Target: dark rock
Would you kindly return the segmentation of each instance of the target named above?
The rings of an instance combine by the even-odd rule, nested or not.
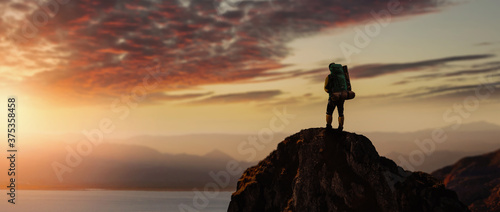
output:
[[[229,207],[228,212],[245,211],[259,212],[268,211],[306,211],[310,212],[329,211],[468,211],[467,207],[458,200],[455,192],[445,189],[444,185],[430,175],[422,172],[408,172],[399,167],[392,161],[384,157],[380,157],[371,142],[364,136],[346,132],[328,131],[322,128],[304,130],[287,138],[279,144],[277,149],[257,165],[250,168],[245,171],[238,182],[237,191],[233,193]]]

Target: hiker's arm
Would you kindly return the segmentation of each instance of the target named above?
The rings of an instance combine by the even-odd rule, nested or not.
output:
[[[327,87],[329,78],[328,75],[325,79],[324,89],[326,93],[327,92],[328,94],[329,90]]]

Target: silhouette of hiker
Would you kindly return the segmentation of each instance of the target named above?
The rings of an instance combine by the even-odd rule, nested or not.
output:
[[[326,128],[331,130],[332,126],[332,115],[336,106],[338,109],[338,124],[339,122],[338,130],[342,131],[344,122],[344,103],[346,99],[351,99],[350,93],[352,93],[352,98],[354,98],[354,92],[350,91],[350,82],[346,66],[343,67],[341,64],[329,63],[329,69],[331,73],[326,77],[324,86],[324,90],[329,93],[329,97],[327,106],[326,119]]]

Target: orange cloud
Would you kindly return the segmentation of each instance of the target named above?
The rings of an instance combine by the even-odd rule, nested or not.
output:
[[[372,18],[369,12],[386,9],[387,2],[361,0],[332,2],[319,0],[305,1],[273,1],[273,7],[266,3],[249,1],[244,4],[237,4],[236,10],[219,13],[221,5],[211,1],[192,1],[189,6],[180,5],[179,1],[163,1],[159,2],[142,0],[130,1],[111,0],[107,1],[81,0],[61,5],[58,12],[42,26],[36,26],[37,34],[23,43],[11,43],[22,58],[29,53],[28,60],[37,62],[36,68],[43,70],[24,78],[21,83],[38,92],[45,92],[49,95],[74,97],[78,101],[87,101],[83,98],[99,99],[119,96],[142,84],[144,78],[150,74],[145,67],[161,64],[163,72],[156,76],[161,82],[151,93],[175,90],[203,85],[248,80],[268,75],[270,70],[285,66],[279,62],[291,52],[285,45],[293,39],[345,24],[356,23]],[[436,6],[431,0],[402,2],[407,8],[400,16],[407,16],[436,10]],[[0,35],[23,35],[23,21],[0,26]],[[34,13],[25,9],[22,5],[15,5],[16,10],[24,11],[26,17],[32,17]],[[0,5],[0,9],[8,9],[14,4],[4,0]],[[53,51],[49,55],[38,50],[49,48]],[[290,73],[280,77],[291,77]]]

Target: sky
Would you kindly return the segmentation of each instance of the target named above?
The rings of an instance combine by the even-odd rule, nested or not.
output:
[[[3,97],[18,96],[19,131],[28,134],[80,134],[101,128],[103,123],[109,131],[105,137],[123,137],[143,135],[174,135],[208,133],[255,133],[271,128],[273,120],[281,114],[290,114],[279,132],[294,133],[301,129],[324,126],[328,95],[323,90],[324,79],[328,74],[328,63],[335,62],[348,66],[356,98],[345,102],[345,130],[357,132],[407,132],[469,122],[482,121],[499,124],[500,55],[499,0],[456,1],[434,0],[408,1],[272,0],[238,1],[187,0],[177,1],[142,0],[119,1],[73,0],[28,1],[0,0],[0,46],[2,50],[0,60],[0,93]]]

